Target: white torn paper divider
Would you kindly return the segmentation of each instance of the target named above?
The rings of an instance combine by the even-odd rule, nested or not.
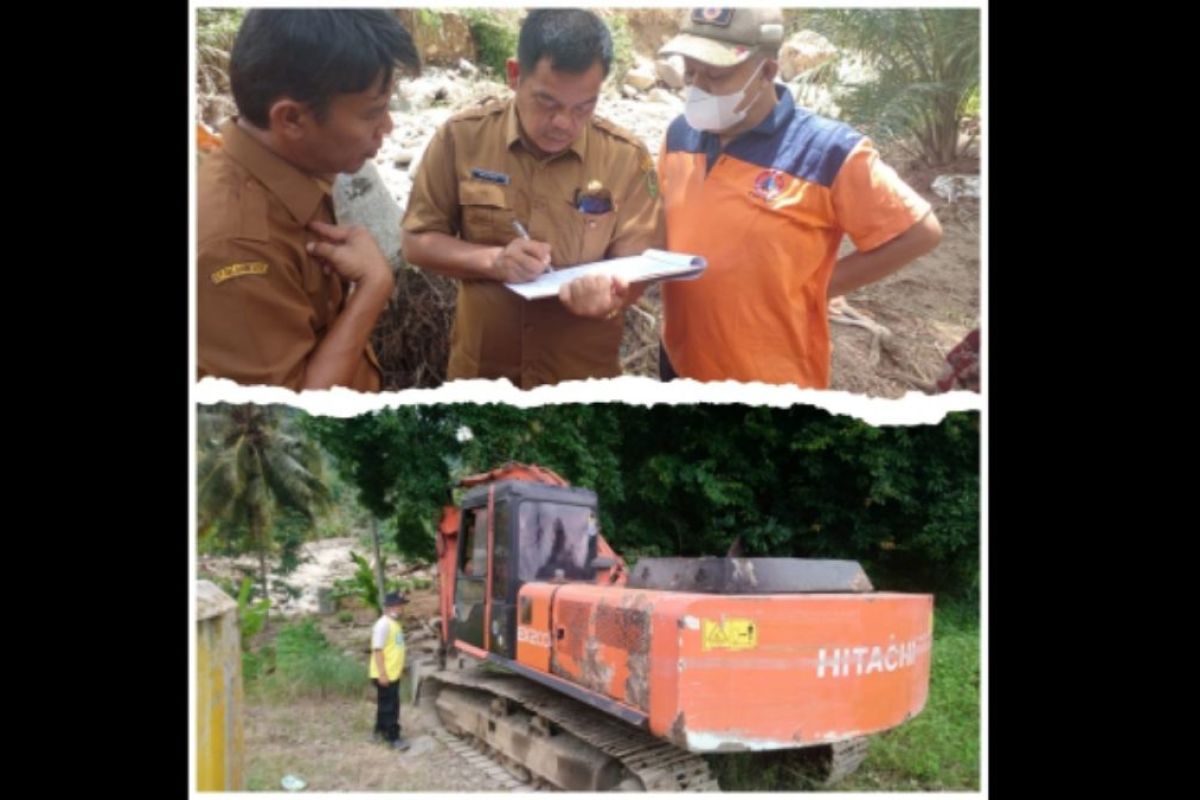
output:
[[[432,405],[462,403],[500,403],[523,408],[557,404],[620,403],[639,406],[742,403],[783,408],[806,404],[832,413],[855,417],[871,425],[936,425],[950,412],[982,410],[986,405],[978,392],[954,391],[929,396],[911,391],[902,399],[875,397],[838,390],[801,389],[794,385],[775,385],[729,381],[709,382],[681,379],[664,383],[647,377],[626,375],[618,378],[574,380],[522,390],[506,380],[454,380],[431,389],[408,389],[377,394],[356,392],[342,387],[326,390],[309,390],[298,393],[280,386],[241,386],[230,380],[207,377],[195,384],[193,399],[197,404],[231,403],[286,404],[318,416],[351,417],[401,405]]]
[[[546,272],[533,281],[522,283],[505,283],[507,288],[527,299],[536,299],[557,296],[561,286],[583,275],[600,274],[620,277],[631,283],[659,279],[678,280],[696,278],[707,268],[707,261],[699,256],[647,248],[641,255],[610,259]]]

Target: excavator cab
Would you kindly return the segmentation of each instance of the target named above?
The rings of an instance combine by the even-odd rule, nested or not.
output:
[[[504,480],[470,489],[463,498],[458,530],[453,603],[450,630],[451,640],[510,659],[515,658],[517,623],[517,597],[521,586],[530,581],[563,582],[594,581],[596,570],[611,567],[609,559],[598,559],[597,496],[587,489]]]

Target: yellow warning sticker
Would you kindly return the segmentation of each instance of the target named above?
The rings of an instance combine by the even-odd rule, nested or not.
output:
[[[702,649],[707,651],[718,648],[734,650],[750,649],[757,647],[757,629],[753,621],[748,619],[728,619],[721,621],[709,620],[702,620]]]

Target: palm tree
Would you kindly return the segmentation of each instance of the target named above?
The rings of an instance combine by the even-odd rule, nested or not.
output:
[[[847,119],[881,137],[916,140],[920,158],[933,167],[951,163],[958,154],[959,129],[969,104],[977,101],[981,75],[980,12],[975,9],[852,9],[814,12],[813,25],[829,35],[838,46],[860,53],[878,77],[853,86],[838,100]]]
[[[321,476],[321,452],[306,437],[297,433],[293,414],[272,406],[219,404],[199,410],[197,422],[199,460],[197,498],[199,536],[207,535],[219,526],[226,532],[243,532],[247,539],[245,548],[257,550],[264,596],[268,596],[267,556],[271,550],[275,513],[282,509],[292,509],[311,519],[328,502],[329,492]]]

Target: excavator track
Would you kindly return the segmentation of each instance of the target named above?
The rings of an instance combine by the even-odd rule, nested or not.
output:
[[[705,759],[554,691],[514,675],[476,669],[442,670],[425,676],[420,680],[419,703],[436,713],[445,728],[460,737],[473,738],[500,756],[516,775],[528,771],[530,781],[572,791],[720,791]]]
[[[827,746],[829,750],[825,767],[825,771],[820,782],[821,786],[831,786],[856,771],[868,754],[869,750],[869,737],[860,737],[833,743]]]
[[[464,766],[483,776],[502,790],[511,791],[523,789],[528,790],[535,790],[529,779],[529,774],[522,775],[502,757],[482,750],[479,744],[472,739],[461,738],[444,730],[437,730],[432,733],[432,737],[462,762]]]

